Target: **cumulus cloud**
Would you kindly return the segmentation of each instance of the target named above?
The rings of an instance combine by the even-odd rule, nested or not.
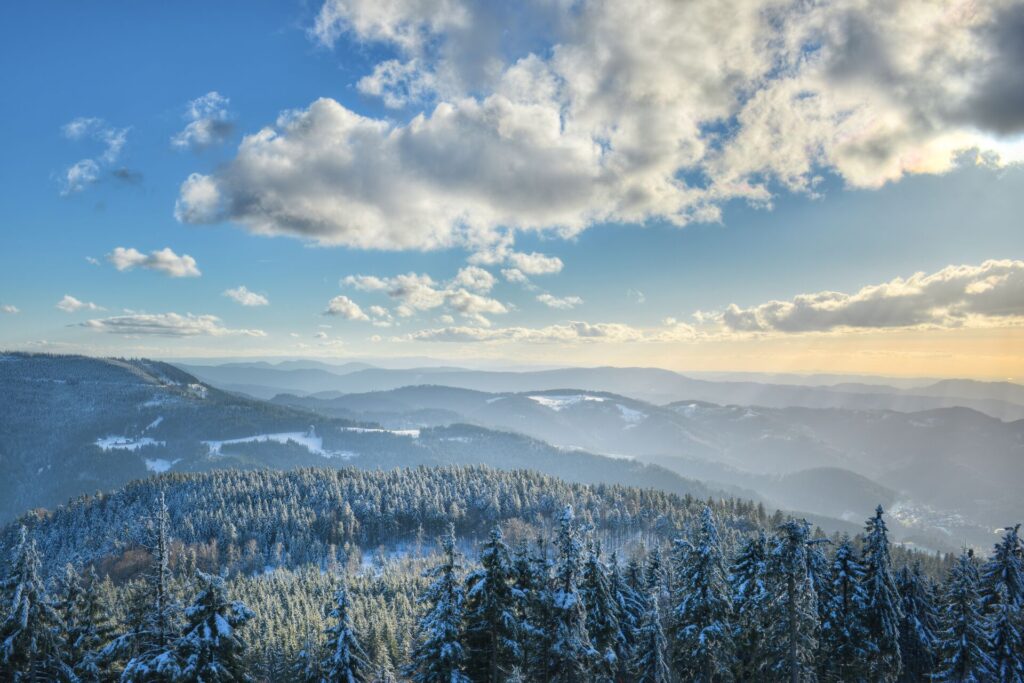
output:
[[[69,166],[64,172],[62,194],[66,195],[79,192],[99,180],[103,168],[108,167],[117,162],[127,141],[128,128],[115,128],[106,123],[103,119],[90,117],[79,117],[64,125],[61,130],[65,138],[75,141],[91,140],[102,144],[102,151],[98,156],[82,159]]]
[[[520,270],[516,268],[510,268],[501,270],[502,274],[507,281],[518,284],[526,285],[530,284],[529,278]]]
[[[324,312],[325,315],[339,316],[349,320],[368,320],[369,318],[359,305],[358,305],[348,297],[343,295],[338,295],[331,299],[326,310]]]
[[[9,304],[0,305],[0,312],[7,314],[15,314],[20,313],[20,309],[13,305]]]
[[[820,332],[846,328],[878,329],[929,326],[948,328],[971,326],[1014,325],[1024,324],[1024,260],[989,260],[977,266],[968,265],[950,266],[931,274],[918,273],[906,278],[897,278],[885,283],[867,286],[852,294],[828,291],[798,295],[789,301],[771,301],[747,308],[731,305],[723,311],[697,314],[700,321],[721,323],[726,329],[736,332],[776,332],[787,333]]]
[[[73,313],[81,310],[98,311],[104,309],[92,302],[84,302],[66,293],[63,298],[56,304],[56,308],[67,313]]]
[[[551,308],[563,310],[571,309],[583,303],[583,299],[577,296],[557,297],[548,293],[537,295],[536,300],[545,305]]]
[[[176,212],[181,221],[203,223],[231,220],[258,234],[289,235],[321,244],[384,249],[431,249],[457,246],[480,252],[512,244],[518,231],[543,231],[571,237],[595,223],[663,220],[677,225],[719,219],[722,205],[736,199],[767,207],[779,191],[813,192],[822,176],[833,173],[851,186],[873,188],[911,174],[948,172],[969,149],[1003,164],[1022,160],[1024,149],[1012,136],[1024,129],[1018,29],[1024,19],[1018,0],[909,2],[862,0],[810,3],[799,0],[723,0],[555,3],[532,0],[514,5],[467,0],[327,0],[310,34],[327,47],[341,40],[380,44],[389,55],[358,82],[359,90],[392,106],[421,105],[399,120],[363,116],[328,98],[280,115],[277,121],[243,140],[234,159],[208,175],[192,175],[182,186]]]
[[[172,277],[199,277],[201,273],[194,258],[185,254],[179,256],[169,248],[152,251],[147,255],[133,248],[116,247],[107,257],[108,261],[119,271],[126,271],[138,267],[162,272]]]
[[[214,90],[189,102],[184,117],[189,121],[185,128],[174,136],[171,141],[172,145],[181,149],[202,149],[220,144],[226,141],[234,129],[228,108],[231,101]]]
[[[256,337],[266,336],[264,331],[256,329],[229,329],[224,327],[218,317],[211,315],[178,314],[174,313],[152,314],[133,313],[125,315],[91,320],[81,323],[82,327],[108,333],[135,336],[191,337],[198,336],[221,336],[238,335]]]
[[[241,305],[249,307],[265,306],[270,303],[266,296],[253,292],[243,285],[236,288],[225,290],[222,294],[232,299]]]
[[[367,292],[382,292],[397,302],[394,313],[403,318],[411,317],[420,312],[446,307],[481,325],[490,325],[486,315],[507,313],[508,309],[502,302],[479,293],[488,291],[494,286],[494,277],[487,270],[474,266],[469,266],[460,270],[452,280],[446,283],[438,283],[426,274],[408,273],[390,277],[381,277],[369,275],[352,275],[344,278],[340,284]]]

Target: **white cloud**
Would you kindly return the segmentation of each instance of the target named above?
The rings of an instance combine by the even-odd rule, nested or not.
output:
[[[1016,139],[1024,129],[1018,32],[1024,13],[1019,0],[907,2],[857,0],[811,3],[794,0],[654,0],[644,3],[598,1],[494,3],[465,0],[330,0],[324,3],[311,33],[323,46],[345,40],[381,44],[389,59],[374,66],[357,87],[393,106],[423,102],[422,110],[401,121],[362,116],[329,98],[281,115],[273,125],[244,138],[234,159],[207,176],[191,176],[182,187],[177,214],[182,221],[199,223],[231,220],[258,234],[283,234],[322,244],[385,249],[432,249],[459,246],[477,252],[512,243],[517,232],[540,230],[570,237],[596,223],[662,220],[676,225],[719,220],[722,205],[736,199],[768,207],[777,191],[813,192],[822,176],[835,173],[849,186],[872,188],[911,174],[948,172],[964,150],[977,150],[1001,164],[1024,160],[1024,148]]]
[[[60,310],[69,313],[73,313],[82,310],[96,311],[104,309],[92,302],[84,302],[70,295],[66,294],[55,306]]]
[[[493,275],[488,271],[480,267],[471,265],[460,269],[453,281],[457,285],[479,292],[489,292],[494,286],[496,281]]]
[[[551,308],[563,310],[571,309],[583,303],[583,299],[577,296],[557,297],[548,293],[537,295],[536,300]]]
[[[897,278],[882,284],[866,286],[852,294],[830,291],[798,295],[789,301],[771,301],[746,309],[734,304],[719,312],[698,314],[698,321],[719,323],[733,332],[774,332],[791,333],[818,332],[847,328],[879,329],[924,326],[950,327],[1012,325],[1024,324],[1024,261],[1006,260],[989,260],[978,266],[965,265],[949,266],[931,274],[917,273],[907,278]]]
[[[173,146],[183,149],[201,149],[217,145],[226,141],[233,129],[228,108],[230,101],[216,91],[212,91],[189,102],[185,116],[189,122],[184,129],[175,135],[171,141]]]
[[[147,255],[133,248],[116,247],[107,257],[108,261],[119,271],[124,271],[139,267],[162,272],[172,277],[197,277],[201,275],[194,258],[188,255],[177,255],[169,248],[152,251]]]
[[[262,330],[250,329],[229,329],[224,327],[216,316],[171,313],[157,314],[130,314],[86,321],[81,326],[108,333],[135,336],[142,336],[146,335],[172,337],[215,336],[239,335],[257,337],[267,336]]]
[[[0,312],[7,314],[15,314],[20,313],[20,309],[13,305],[9,304],[0,305]]]
[[[96,265],[96,266],[100,265],[100,261],[96,258],[91,256],[86,256],[88,257],[85,257],[86,262],[90,264],[91,265]]]
[[[399,337],[395,341],[448,342],[533,343],[571,344],[590,343],[677,342],[696,340],[699,335],[691,326],[677,324],[660,328],[644,329],[618,323],[591,323],[579,321],[571,322],[538,328],[522,327],[511,327],[495,328],[454,326],[422,330]]]
[[[331,299],[326,310],[324,312],[325,315],[339,316],[349,320],[368,320],[369,318],[357,304],[348,297],[343,295],[338,295]]]
[[[78,192],[99,180],[102,168],[107,167],[117,162],[127,141],[128,128],[115,128],[107,124],[103,119],[97,118],[79,117],[61,127],[63,135],[70,140],[92,140],[104,145],[99,157],[82,159],[68,167],[64,173],[62,194],[66,195]]]
[[[518,270],[528,275],[542,275],[559,273],[563,267],[563,262],[557,257],[548,256],[537,252],[529,253],[512,252],[508,256],[508,261]]]
[[[266,296],[250,291],[243,285],[236,288],[225,290],[222,294],[234,300],[240,304],[248,307],[265,306],[270,303]]]
[[[513,283],[525,285],[531,283],[530,282],[526,275],[520,270],[516,268],[510,268],[508,269],[502,269],[502,274],[506,280]]]

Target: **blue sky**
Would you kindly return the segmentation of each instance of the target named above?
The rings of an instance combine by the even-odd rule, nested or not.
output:
[[[892,58],[884,80],[823,23],[793,11],[784,29],[824,49],[799,52],[788,74],[764,71],[764,55],[752,51],[739,66],[696,48],[691,61],[657,53],[657,44],[731,40],[735,33],[770,31],[752,16],[696,40],[683,17],[666,16],[634,37],[601,33],[606,11],[585,4],[566,14],[529,2],[513,17],[470,2],[365,3],[329,2],[6,4],[0,11],[1,88],[4,95],[0,285],[0,348],[161,356],[469,356],[521,362],[658,365],[680,369],[832,371],[1009,376],[1024,370],[1017,350],[1024,307],[1024,238],[1020,229],[1024,113],[987,95],[1006,58],[999,35],[985,32],[1012,14],[1017,3],[995,3],[991,18],[975,17],[949,44],[977,73],[961,106],[931,62]],[[893,72],[953,104],[931,112],[927,130],[913,128],[925,104],[892,101]],[[863,9],[877,41],[934,41],[907,28]],[[223,293],[243,286],[268,304],[244,306]],[[217,199],[205,204],[187,189],[189,177],[205,182]],[[465,268],[485,269],[494,282],[457,281]],[[89,179],[69,182],[68,168],[90,159]],[[275,137],[240,149],[244,139],[269,126]],[[595,44],[618,56],[601,64],[585,51]],[[394,278],[410,272],[418,276],[415,292]],[[758,103],[797,97],[779,111]],[[180,271],[186,254],[201,274]],[[183,136],[189,123],[216,126]],[[118,247],[137,251],[119,261],[111,255]],[[146,255],[169,247],[162,265]],[[809,102],[794,123],[782,117]],[[865,291],[900,278],[900,287]],[[724,64],[736,74],[718,81]]]

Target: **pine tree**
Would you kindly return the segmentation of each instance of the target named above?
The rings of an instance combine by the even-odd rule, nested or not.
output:
[[[730,568],[729,578],[734,612],[733,638],[737,655],[734,672],[737,680],[754,680],[760,676],[764,664],[768,658],[765,635],[769,632],[770,596],[768,588],[768,569],[767,540],[763,531],[759,531],[744,542],[734,559]]]
[[[823,670],[826,679],[840,681],[859,680],[865,677],[867,657],[865,618],[868,598],[863,585],[865,570],[858,560],[855,551],[848,538],[844,538],[836,550],[833,562],[832,579],[826,609],[826,618],[822,621],[821,635]]]
[[[514,588],[511,561],[508,548],[504,541],[500,528],[494,527],[480,552],[480,568],[470,573],[467,578],[466,641],[467,651],[466,672],[472,680],[491,683],[499,683],[505,680],[522,655],[519,639],[521,630],[516,610],[518,599]]]
[[[19,530],[18,540],[13,553],[10,570],[0,585],[3,597],[3,620],[0,624],[0,679],[17,683],[40,683],[52,681],[75,681],[75,675],[65,656],[65,644],[61,637],[63,626],[60,615],[51,600],[40,577],[40,558],[34,539],[29,538],[26,528],[22,526]]]
[[[152,518],[148,521],[150,536],[149,549],[151,564],[144,578],[146,610],[136,629],[115,639],[105,649],[103,655],[107,660],[134,653],[122,673],[122,681],[129,682],[174,681],[180,674],[180,665],[172,648],[179,609],[171,594],[170,547],[170,515],[163,491],[160,492]]]
[[[581,683],[588,680],[591,665],[597,654],[591,645],[586,627],[586,612],[578,586],[581,564],[581,548],[572,507],[567,505],[560,518],[557,545],[559,553],[551,598],[553,611],[554,635],[551,651],[552,664],[551,683]]]
[[[620,607],[613,590],[609,572],[601,560],[600,543],[590,542],[584,563],[580,589],[587,615],[586,621],[587,631],[598,657],[593,674],[593,680],[600,682],[617,680],[623,664],[622,657],[625,647],[625,639],[622,632]]]
[[[661,622],[658,597],[652,594],[644,601],[647,607],[638,634],[635,659],[633,665],[636,683],[671,683],[673,679],[669,665],[668,643]]]
[[[934,679],[940,681],[954,681],[958,683],[980,683],[994,679],[993,662],[987,651],[988,640],[979,592],[979,573],[971,551],[965,551],[950,571],[946,583],[942,618],[943,628],[939,641],[941,661]]]
[[[617,668],[617,675],[619,680],[625,679],[625,673],[634,658],[635,645],[644,615],[643,606],[644,601],[633,589],[621,571],[617,554],[613,553],[610,558],[609,567],[609,587],[616,605],[616,610],[619,617],[619,626],[620,642],[616,651],[618,657]]]
[[[238,631],[253,617],[253,613],[241,602],[228,600],[223,578],[199,571],[197,575],[201,588],[193,603],[185,611],[186,624],[185,631],[175,644],[176,659],[181,662],[181,676],[187,680],[201,681],[205,683],[232,683],[251,680],[247,673],[243,657],[246,646]]]
[[[418,642],[413,653],[409,674],[415,683],[470,683],[464,672],[465,652],[459,639],[464,611],[464,595],[459,576],[461,565],[455,549],[454,526],[450,525],[448,532],[442,539],[443,558],[440,565],[427,572],[427,576],[434,580],[419,601],[429,606],[428,612],[419,622]]]
[[[514,567],[515,581],[515,593],[520,602],[521,627],[522,635],[520,639],[523,650],[523,665],[519,668],[533,680],[548,680],[552,674],[554,663],[552,652],[555,630],[551,583],[551,564],[544,538],[538,538],[533,551],[529,552],[523,546],[517,554]]]
[[[866,521],[863,558],[865,573],[864,583],[868,600],[865,622],[868,641],[871,648],[868,660],[870,680],[881,682],[895,681],[900,674],[901,658],[899,636],[899,628],[902,618],[902,609],[892,570],[888,537],[881,505],[876,508],[875,515]]]
[[[770,612],[771,628],[768,640],[770,649],[767,666],[773,677],[787,678],[794,683],[813,679],[819,625],[817,599],[808,571],[807,548],[810,541],[810,526],[805,520],[791,520],[780,525],[769,558],[770,592],[772,596]]]
[[[900,646],[902,665],[900,680],[909,683],[915,681],[928,680],[935,668],[937,642],[938,616],[936,611],[935,596],[931,582],[922,573],[919,562],[911,566],[904,566],[896,575],[896,585],[901,597],[903,616],[900,627]]]
[[[702,510],[700,525],[691,542],[677,541],[685,551],[676,554],[678,564],[675,568],[677,586],[674,615],[675,670],[690,680],[709,683],[731,673],[734,657],[731,616],[732,607],[727,575],[716,524],[710,508],[706,507]]]
[[[1008,529],[1001,542],[996,545],[993,553],[982,569],[982,596],[989,634],[989,652],[993,660],[993,670],[997,681],[1012,683],[1024,682],[1024,597],[1024,566],[1022,562],[1022,548],[1019,532],[1020,524]]]
[[[97,683],[105,673],[101,653],[103,647],[113,638],[113,619],[102,599],[102,587],[94,569],[89,567],[84,585],[74,567],[68,563],[62,578],[60,592],[61,598],[60,611],[64,626],[64,639],[68,661],[80,683]]]
[[[351,607],[346,586],[342,585],[335,591],[334,604],[329,616],[334,623],[326,629],[327,640],[326,653],[322,667],[323,674],[322,683],[358,683],[364,680],[363,672],[366,668],[365,656],[354,631],[351,618]]]

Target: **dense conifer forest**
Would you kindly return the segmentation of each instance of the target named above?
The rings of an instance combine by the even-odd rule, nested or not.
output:
[[[427,467],[386,472],[361,470],[231,471],[159,477],[133,483],[113,494],[84,497],[50,513],[28,514],[4,530],[0,678],[15,681],[566,681],[809,681],[1021,680],[1021,635],[1024,572],[1018,528],[1007,529],[988,558],[915,553],[889,542],[883,509],[871,513],[858,537],[828,535],[806,523],[737,499],[705,500],[634,488],[578,485],[527,471]]]

